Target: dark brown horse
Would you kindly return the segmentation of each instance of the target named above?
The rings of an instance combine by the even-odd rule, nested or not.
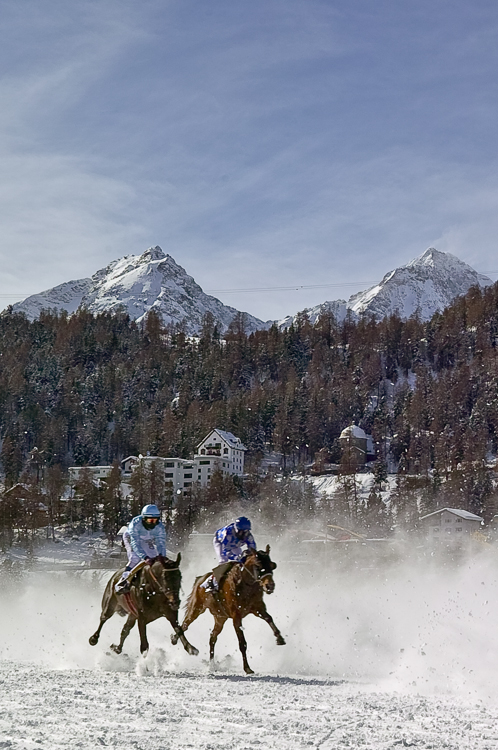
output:
[[[176,640],[180,639],[186,651],[192,655],[198,655],[198,650],[187,641],[178,622],[178,612],[180,604],[179,594],[181,583],[181,575],[179,567],[182,555],[178,554],[175,561],[162,557],[157,557],[152,564],[140,563],[130,574],[131,584],[130,593],[115,594],[115,585],[120,578],[123,570],[117,571],[108,582],[102,598],[102,610],[99,627],[89,640],[90,645],[95,646],[98,642],[101,630],[104,624],[115,612],[128,617],[122,630],[119,645],[112,644],[110,648],[120,655],[125,640],[137,621],[140,635],[140,652],[145,655],[149,648],[146,633],[147,624],[165,616],[175,630]]]
[[[210,659],[213,660],[216,641],[227,619],[232,619],[243,660],[245,674],[254,674],[247,661],[247,645],[242,628],[242,619],[249,614],[259,617],[269,624],[276,638],[277,645],[285,645],[285,641],[266,608],[263,598],[263,593],[271,594],[275,588],[272,571],[276,568],[276,563],[272,562],[269,555],[271,547],[267,546],[265,551],[249,550],[244,559],[232,567],[222,582],[218,592],[213,595],[200,585],[209,577],[210,573],[197,578],[187,601],[185,616],[181,627],[183,632],[208,608],[216,621],[210,636]],[[176,634],[171,636],[172,643],[177,643],[179,636]]]

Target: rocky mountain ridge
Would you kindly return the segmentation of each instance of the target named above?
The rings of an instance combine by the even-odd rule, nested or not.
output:
[[[151,310],[155,310],[165,323],[183,324],[187,333],[193,335],[200,331],[205,314],[210,312],[222,332],[226,330],[239,311],[206,294],[190,275],[156,245],[140,255],[130,255],[114,261],[88,278],[67,282],[28,298],[12,306],[14,311],[24,312],[29,319],[35,319],[43,309],[66,310],[70,315],[81,307],[95,313],[124,310],[136,321],[141,322]],[[355,318],[363,314],[371,314],[379,319],[396,311],[405,319],[417,312],[423,320],[430,319],[434,313],[447,307],[456,296],[465,294],[473,284],[483,287],[494,282],[453,255],[430,248],[406,265],[387,273],[380,283],[345,300],[328,301],[304,311],[313,324],[324,312],[331,312],[341,322],[348,312]],[[297,320],[299,313],[277,321],[264,321],[244,312],[247,332],[267,328],[274,322],[282,329]]]
[[[36,295],[31,296],[12,306],[15,312],[24,312],[31,321],[40,315],[41,310],[48,308],[72,313],[81,307],[93,313],[125,311],[139,323],[152,310],[156,311],[165,323],[183,323],[188,334],[194,335],[200,331],[205,314],[210,313],[224,332],[239,311],[204,293],[202,289],[170,255],[165,254],[159,246],[147,249],[142,255],[130,255],[114,261],[98,271],[90,278],[68,282]],[[245,323],[248,332],[271,325],[245,312]]]
[[[397,311],[404,320],[416,313],[424,320],[429,320],[435,312],[444,310],[457,296],[465,294],[472,285],[484,287],[493,283],[491,279],[478,272],[452,254],[439,251],[434,248],[428,248],[425,252],[407,264],[387,273],[379,284],[351,296],[348,301],[344,300],[329,301],[305,311],[313,324],[324,312],[332,312],[339,321],[343,320],[348,312],[355,318],[363,314],[370,314],[380,319]],[[289,316],[278,322],[279,327],[286,328],[295,320],[297,316]]]

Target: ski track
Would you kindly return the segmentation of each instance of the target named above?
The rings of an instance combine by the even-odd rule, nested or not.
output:
[[[188,631],[189,640],[201,650],[195,659],[169,643],[170,626],[163,620],[148,627],[151,650],[145,659],[138,652],[138,633],[134,628],[120,656],[109,651],[110,642],[115,642],[125,621],[116,616],[105,625],[98,646],[91,648],[87,639],[97,626],[102,591],[109,573],[39,573],[0,588],[0,750],[94,750],[103,746],[131,750],[280,750],[358,748],[385,750],[407,747],[458,750],[498,750],[498,650],[493,641],[498,615],[498,561],[493,551],[451,565],[425,561],[360,561],[355,565],[294,566],[277,552],[276,593],[265,600],[288,643],[278,648],[267,625],[255,618],[244,620],[250,662],[257,674],[245,677],[232,626],[227,624],[217,643],[216,671],[210,671],[207,660],[211,616],[205,613]],[[184,570],[184,599],[195,574],[205,568],[191,562]]]

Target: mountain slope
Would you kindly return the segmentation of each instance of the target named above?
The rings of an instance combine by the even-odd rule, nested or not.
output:
[[[139,322],[153,309],[160,315],[165,323],[183,323],[188,334],[199,333],[205,313],[211,313],[223,332],[227,328],[239,311],[204,293],[200,287],[171,256],[164,254],[159,246],[147,250],[140,256],[128,256],[112,262],[107,267],[96,272],[91,278],[67,283],[33,296],[13,306],[14,311],[23,312],[31,319],[37,317],[43,307],[73,312],[79,307],[83,307],[94,313],[124,310],[135,320]],[[245,313],[246,329],[251,331],[266,327],[265,322]]]
[[[466,293],[471,286],[477,285],[482,287],[493,283],[489,278],[479,273],[452,254],[438,251],[434,248],[430,248],[406,265],[386,274],[379,284],[365,291],[352,295],[346,306],[356,314],[369,313],[381,318],[396,311],[405,319],[418,312],[423,320],[429,320],[436,311],[441,311],[446,307],[458,296]]]
[[[356,317],[362,314],[373,314],[378,320],[397,311],[404,320],[417,312],[423,320],[429,320],[436,311],[443,311],[457,296],[465,294],[472,285],[483,287],[492,284],[492,280],[476,271],[470,266],[451,254],[438,251],[434,248],[429,248],[422,254],[407,264],[386,274],[380,283],[367,290],[352,295],[346,304],[345,300],[329,301],[306,311],[312,324],[324,313],[331,311],[338,321],[342,321],[348,310]],[[298,316],[290,316],[278,322],[279,327],[286,329]]]
[[[58,313],[64,310],[71,314],[77,310],[91,285],[91,278],[69,281],[35,295],[30,296],[20,302],[16,303],[12,306],[14,312],[23,312],[31,321],[38,317],[43,309],[57,310]]]

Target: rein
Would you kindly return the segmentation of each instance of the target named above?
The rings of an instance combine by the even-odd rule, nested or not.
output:
[[[244,563],[239,563],[243,573],[245,571],[250,575],[253,580],[253,583],[258,583],[262,585],[263,578],[265,578],[269,576],[273,577],[273,571],[260,571],[255,573],[249,569],[246,565],[246,561],[242,562]]]
[[[167,590],[162,587],[159,581],[152,571],[152,567],[148,565],[149,569],[148,572],[153,581],[157,586],[161,594],[166,595],[171,592],[171,589]],[[179,566],[172,568],[164,568],[164,570],[168,572],[171,571],[179,570]]]

